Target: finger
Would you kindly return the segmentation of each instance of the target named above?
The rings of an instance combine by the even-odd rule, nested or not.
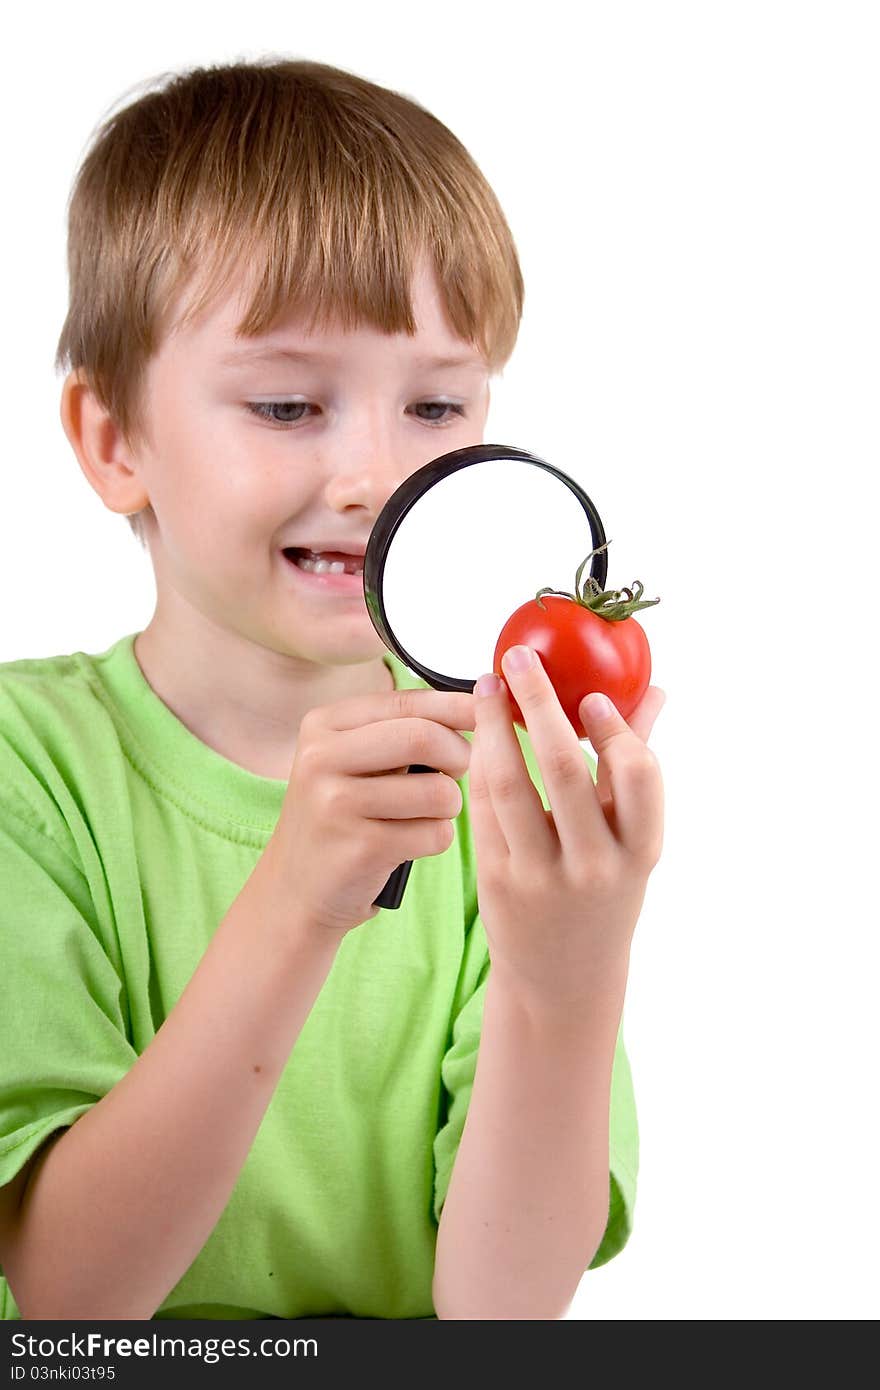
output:
[[[384,775],[387,771],[404,770],[417,764],[443,773],[457,780],[466,774],[472,750],[467,736],[433,720],[417,719],[405,720],[387,719],[352,730],[334,730],[333,748],[324,754],[327,763],[336,767],[344,767],[346,772],[367,776]]]
[[[657,718],[666,701],[666,693],[659,687],[649,686],[639,704],[627,720],[629,726],[643,741],[647,743]],[[604,807],[608,803],[610,792],[607,763],[606,759],[598,768],[596,784],[600,802]]]
[[[557,852],[554,833],[547,820],[541,796],[531,778],[514,727],[510,700],[503,681],[497,681],[498,688],[494,693],[479,695],[479,682],[475,688],[477,737],[480,742],[480,759],[495,818],[509,854],[523,860]]]
[[[420,717],[444,724],[457,731],[475,729],[473,694],[465,692],[451,692],[417,688],[346,697],[327,706],[317,706],[309,714],[323,720],[325,725],[340,730],[348,730],[389,718],[405,718]]]
[[[660,858],[663,833],[663,787],[659,764],[609,699],[592,694],[581,702],[579,714],[590,741],[598,756],[600,770],[605,766],[604,782],[609,787],[614,817],[605,820],[621,844],[649,868]]]
[[[530,664],[518,671],[510,660],[516,649],[512,649],[503,656],[502,667],[512,694],[523,716],[530,737],[553,816],[555,834],[564,854],[574,856],[582,854],[587,840],[606,831],[605,823],[587,764],[577,736],[544,667],[539,653],[532,651]]]
[[[469,794],[469,813],[478,864],[498,864],[509,857],[509,848],[497,820],[483,764],[481,738],[479,728],[473,738],[468,776]]]

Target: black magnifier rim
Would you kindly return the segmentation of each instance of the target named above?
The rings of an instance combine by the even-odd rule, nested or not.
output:
[[[528,451],[507,445],[482,444],[454,450],[431,461],[404,481],[388,499],[374,525],[366,548],[363,577],[365,602],[373,624],[388,649],[392,650],[407,667],[434,688],[442,690],[472,692],[479,674],[471,680],[452,678],[422,665],[398,641],[392,630],[385,610],[383,596],[384,569],[391,542],[399,527],[415,503],[439,481],[462,469],[484,461],[507,458],[528,462],[546,470],[568,486],[585,511],[593,540],[591,549],[595,550],[606,544],[605,532],[597,510],[591,499],[575,480],[543,459]],[[604,591],[607,573],[607,551],[592,556],[590,574]]]

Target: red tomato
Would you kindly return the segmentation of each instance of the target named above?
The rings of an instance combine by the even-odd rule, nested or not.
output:
[[[492,670],[504,681],[501,658],[510,647],[521,644],[532,647],[539,655],[562,706],[579,739],[588,738],[577,712],[584,696],[596,690],[609,696],[624,720],[636,709],[651,681],[651,657],[647,638],[640,624],[628,614],[660,600],[638,601],[643,588],[640,583],[634,597],[630,590],[600,593],[595,580],[589,579],[582,596],[552,596],[554,591],[544,590],[513,613],[504,626],[496,643]],[[522,713],[508,690],[515,723],[526,729]],[[604,611],[624,615],[614,619],[600,615]],[[623,601],[623,593],[630,593],[630,602]],[[576,589],[583,567],[579,568]]]

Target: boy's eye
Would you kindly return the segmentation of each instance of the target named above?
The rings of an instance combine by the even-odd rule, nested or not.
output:
[[[247,409],[259,418],[281,427],[298,424],[303,417],[296,413],[311,408],[310,403],[300,402],[248,402]],[[464,407],[456,403],[440,401],[426,401],[418,404],[415,409],[439,410],[464,418]],[[449,415],[424,418],[425,423],[443,425],[451,422]],[[273,415],[275,411],[281,412],[279,416]]]
[[[451,402],[435,401],[420,402],[416,407],[417,410],[424,408],[431,410],[447,411],[460,417],[464,417],[464,408],[460,405]],[[440,417],[428,417],[427,423],[445,423],[450,420],[448,414]]]
[[[260,418],[279,425],[297,423],[302,417],[298,415],[291,415],[286,412],[303,411],[306,407],[306,403],[298,402],[267,402],[263,403],[248,403],[248,409]],[[280,418],[276,417],[271,413],[275,411],[282,412]]]

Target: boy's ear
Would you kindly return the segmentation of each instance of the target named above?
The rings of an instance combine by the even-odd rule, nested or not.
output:
[[[133,455],[122,434],[110,415],[97,399],[84,372],[77,369],[68,374],[63,386],[60,407],[61,422],[85,477],[110,511],[131,515],[149,505],[149,496],[137,470]]]

